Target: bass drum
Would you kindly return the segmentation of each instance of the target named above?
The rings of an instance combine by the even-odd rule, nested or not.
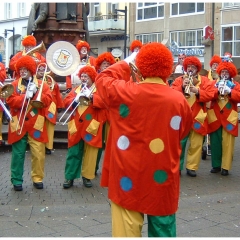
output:
[[[64,41],[58,41],[51,45],[48,49],[46,53],[46,61],[49,68],[52,72],[60,76],[66,76],[70,75],[76,71],[80,63],[80,60],[79,53],[75,46],[68,42]]]

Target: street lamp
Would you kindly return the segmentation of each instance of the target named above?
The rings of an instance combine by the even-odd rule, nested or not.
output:
[[[14,56],[15,48],[15,43],[14,39],[15,35],[15,29],[14,26],[12,30],[10,29],[5,29],[4,35],[5,33],[5,38],[7,38],[7,33],[8,31],[13,33],[13,54]]]
[[[114,21],[117,21],[117,12],[123,12],[124,14],[125,19],[124,30],[124,58],[126,58],[126,47],[127,31],[127,6],[125,6],[125,10],[120,10],[122,9],[118,10],[120,9],[115,9]]]

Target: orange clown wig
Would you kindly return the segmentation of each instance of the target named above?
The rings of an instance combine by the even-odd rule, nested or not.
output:
[[[77,50],[80,51],[82,47],[86,47],[88,52],[90,49],[90,45],[85,41],[79,40],[76,45]]]
[[[30,71],[32,75],[35,75],[37,67],[35,60],[30,56],[27,55],[22,57],[16,62],[15,68],[18,74],[20,74],[20,68],[25,68]]]
[[[136,57],[136,65],[137,67],[140,71],[143,77],[143,78],[150,77],[158,77],[166,81],[167,77],[171,76],[173,63],[173,58],[172,54],[168,48],[162,44],[161,43],[153,42],[154,43],[149,43],[145,45],[143,45]]]
[[[210,66],[211,68],[213,64],[216,63],[218,64],[222,61],[220,56],[216,55],[215,55],[211,58],[210,62]]]
[[[31,35],[28,35],[24,37],[22,41],[22,44],[24,47],[29,46],[34,46],[32,47],[36,46],[37,42],[36,43],[36,38],[35,37]]]
[[[218,66],[217,70],[215,71],[220,75],[221,75],[221,71],[223,70],[227,70],[229,72],[230,78],[233,78],[238,74],[237,69],[233,63],[231,62],[221,62]]]
[[[94,67],[90,66],[89,67],[88,65],[83,67],[79,70],[78,75],[78,77],[81,78],[81,74],[84,73],[86,74],[91,78],[92,82],[95,82],[95,79],[97,75],[97,73]]]
[[[202,65],[200,61],[197,57],[193,56],[189,57],[187,57],[184,59],[183,66],[185,73],[187,70],[187,66],[190,65],[195,65],[193,66],[197,67],[197,71],[198,73],[201,69],[202,67]]]
[[[110,52],[106,52],[101,54],[96,58],[95,67],[97,72],[99,70],[101,65],[103,61],[106,61],[110,63],[110,65],[114,64],[116,62],[114,57],[113,56]]]
[[[139,47],[140,50],[142,46],[142,42],[138,40],[134,40],[134,42],[133,40],[130,46],[131,53],[132,52],[133,52],[136,47]]]

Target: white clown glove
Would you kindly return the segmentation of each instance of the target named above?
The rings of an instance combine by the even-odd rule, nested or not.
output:
[[[82,92],[83,93],[85,97],[89,98],[89,97],[91,93],[91,91],[86,87],[85,87]]]
[[[28,90],[33,92],[34,95],[37,91],[37,87],[35,83],[31,82],[30,84],[29,82],[28,89]]]
[[[219,81],[218,87],[218,91],[221,92],[223,87],[224,87],[224,82],[223,81]]]
[[[131,61],[132,62],[134,63],[135,61],[136,55],[137,57],[138,52],[133,52],[131,55],[124,59],[124,60],[128,65]]]
[[[230,94],[231,92],[231,88],[230,88],[227,86],[225,86],[224,90],[224,94]]]
[[[76,103],[79,103],[80,97],[85,95],[80,91],[76,96],[74,100]]]
[[[26,98],[29,99],[31,99],[33,96],[33,91],[27,90],[26,94]]]

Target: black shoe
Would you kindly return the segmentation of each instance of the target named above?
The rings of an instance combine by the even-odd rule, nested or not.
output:
[[[68,180],[66,179],[63,184],[63,188],[67,189],[68,188],[72,187],[73,185],[74,180]]]
[[[192,177],[196,177],[196,173],[195,170],[192,170],[186,169],[187,171],[187,175],[191,176]]]
[[[214,167],[209,171],[212,173],[217,173],[221,171],[221,167]]]
[[[45,152],[47,155],[51,155],[51,150],[47,148],[46,147]]]
[[[221,175],[226,176],[229,174],[228,171],[229,170],[222,169]]]
[[[5,146],[5,141],[4,140],[0,140],[0,146]]]
[[[41,182],[33,182],[33,186],[37,189],[43,189],[43,183]]]
[[[88,188],[91,188],[92,187],[92,183],[91,180],[84,177],[82,177],[84,186]]]
[[[12,185],[14,186],[14,190],[17,191],[22,191],[23,189],[21,184],[17,184],[19,185]]]

